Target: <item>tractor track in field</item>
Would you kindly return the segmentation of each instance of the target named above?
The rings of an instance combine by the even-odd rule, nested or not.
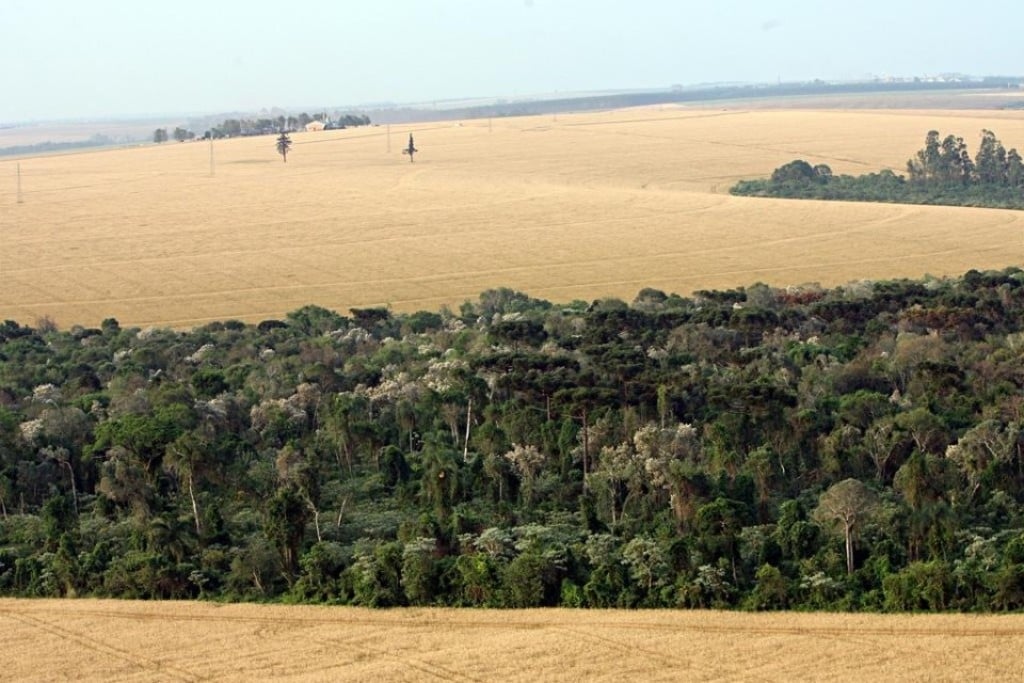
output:
[[[512,618],[499,621],[475,618],[451,620],[439,611],[413,608],[394,611],[376,611],[359,608],[316,607],[311,609],[340,612],[319,617],[275,615],[257,616],[217,613],[233,606],[216,603],[169,603],[175,605],[196,606],[205,612],[201,614],[191,614],[180,609],[141,610],[119,607],[108,609],[80,609],[75,601],[51,601],[72,608],[62,607],[45,608],[32,601],[7,600],[11,603],[25,604],[25,609],[10,608],[0,603],[0,615],[16,618],[27,615],[49,614],[55,618],[93,618],[163,622],[217,622],[285,627],[336,625],[361,625],[389,628],[431,629],[443,622],[446,628],[477,628],[486,626],[527,630],[552,627],[558,624],[547,619],[521,617],[535,613],[495,610],[487,613],[508,615]],[[708,623],[685,619],[678,622],[658,623],[643,620],[615,619],[607,623],[607,627],[656,632],[695,631],[714,633],[754,633],[758,635],[812,635],[817,633],[833,635],[968,637],[1024,637],[1024,620],[1017,625],[997,628],[965,625],[954,631],[944,627],[918,627],[901,624],[888,627],[801,625],[737,625]],[[610,610],[583,610],[582,615],[630,614],[628,612]],[[289,607],[270,605],[266,609],[283,612]],[[685,616],[699,613],[683,611],[677,614]],[[707,612],[712,616],[732,613]],[[472,610],[466,610],[465,614],[477,614]],[[990,620],[999,620],[1000,616],[991,616]],[[238,608],[249,607],[245,604],[237,604]]]
[[[1016,651],[1024,640],[1024,619],[1018,617],[772,614],[673,611],[559,610],[494,611],[409,608],[381,611],[342,607],[290,607],[176,602],[160,603],[1,600],[0,614],[15,642],[29,643],[39,632],[97,655],[93,678],[118,681],[159,679],[180,681],[280,679],[364,680],[368,677],[473,682],[498,679],[535,680],[542,669],[553,681],[586,677],[612,680],[616,672],[631,680],[767,681],[818,678],[838,680],[849,667],[863,666],[873,676],[899,667],[903,679],[922,678],[933,666],[959,667],[982,680],[1005,680],[1019,672],[1013,658],[992,658],[992,651]],[[90,667],[89,658],[63,658],[66,666]],[[73,672],[68,668],[58,675],[67,678],[89,677],[88,668]],[[822,657],[843,662],[824,669]],[[129,633],[141,634],[133,650]],[[53,666],[52,658],[40,661],[40,666]]]
[[[204,677],[186,669],[144,656],[125,648],[113,645],[101,638],[85,634],[65,626],[27,614],[4,609],[0,610],[0,614],[23,624],[32,629],[41,631],[62,640],[71,642],[91,652],[127,663],[138,671],[165,676],[181,681],[204,681]],[[59,614],[54,617],[60,618]]]

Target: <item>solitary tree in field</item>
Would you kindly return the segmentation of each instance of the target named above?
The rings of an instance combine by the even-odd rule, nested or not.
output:
[[[154,131],[153,138],[154,143],[162,143],[167,141],[168,137],[166,128],[159,128]]]
[[[413,135],[410,133],[409,141],[407,146],[402,153],[409,156],[411,164],[414,160],[414,154],[418,151],[414,145]]]
[[[276,142],[276,149],[282,156],[285,163],[287,160],[287,155],[290,150],[292,143],[288,135],[284,132],[282,132]]]

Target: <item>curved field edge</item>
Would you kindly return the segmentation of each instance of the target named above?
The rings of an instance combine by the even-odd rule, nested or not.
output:
[[[5,653],[4,680],[257,680],[452,680],[456,681],[681,680],[1013,680],[1021,674],[1024,616],[892,615],[674,611],[403,609],[378,611],[345,607],[332,607],[92,600],[0,600],[0,647]]]
[[[972,269],[998,269],[1024,261],[1024,215],[1002,210],[747,198],[725,194],[737,180],[760,174],[797,156],[830,165],[838,173],[900,167],[930,127],[970,132],[992,128],[1006,144],[1024,147],[1024,118],[1004,112],[840,111],[716,111],[669,107],[569,115],[397,126],[382,128],[297,134],[288,164],[281,163],[270,137],[217,141],[212,177],[208,144],[186,143],[0,162],[0,313],[0,317],[30,324],[47,317],[62,327],[93,325],[110,316],[128,325],[188,327],[231,318],[255,323],[313,303],[334,310],[384,305],[402,313],[457,305],[487,289],[506,286],[552,301],[616,297],[628,300],[646,286],[681,294],[762,282],[775,286],[816,282],[828,287],[856,280],[953,275]],[[406,134],[413,132],[422,151],[411,165],[397,151]],[[21,164],[22,203],[16,203],[15,163]]]

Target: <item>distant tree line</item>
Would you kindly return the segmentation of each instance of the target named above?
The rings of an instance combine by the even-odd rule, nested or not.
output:
[[[204,133],[203,139],[276,134],[301,130],[311,121],[323,121],[326,129],[343,129],[349,127],[367,126],[372,123],[367,115],[346,114],[330,116],[325,113],[310,114],[303,112],[297,116],[283,115],[273,118],[239,119],[227,119]]]
[[[205,131],[201,139],[212,139],[277,134],[300,130],[313,121],[323,121],[327,130],[370,125],[371,121],[367,115],[347,114],[340,114],[332,117],[325,113],[310,115],[304,112],[297,116],[283,115],[273,118],[238,119],[229,118]],[[196,139],[196,133],[186,128],[176,127],[171,135],[176,141],[181,142]],[[166,142],[169,138],[167,128],[157,128],[153,134],[153,142],[158,143]]]
[[[180,127],[176,127],[171,134],[176,141],[180,142],[195,139],[195,133],[190,130]],[[153,137],[153,142],[159,144],[165,142],[169,139],[166,128],[159,128],[154,130]]]
[[[612,299],[556,305],[507,289],[489,290],[459,309],[396,315],[384,308],[352,309],[347,316],[313,305],[256,325],[226,320],[188,331],[124,328],[111,318],[95,328],[0,323],[0,595],[310,601],[374,606],[428,605],[979,611],[1024,610],[1024,271],[1014,268],[941,280],[864,282],[834,289],[755,286],[683,297],[645,288],[630,304]]]
[[[0,148],[0,156],[9,155],[32,155],[70,150],[113,145],[123,143],[103,134],[95,134],[87,140],[70,142],[55,142],[49,141],[26,145],[17,145]]]
[[[951,135],[942,138],[935,129],[927,134],[924,147],[907,162],[907,176],[900,175],[888,170],[858,176],[833,175],[831,168],[824,164],[814,166],[803,160],[795,160],[776,169],[768,180],[742,180],[730,190],[734,195],[952,205],[1024,209],[1024,163],[1016,149],[1007,150],[991,131],[983,129],[980,147],[973,160],[962,137]]]

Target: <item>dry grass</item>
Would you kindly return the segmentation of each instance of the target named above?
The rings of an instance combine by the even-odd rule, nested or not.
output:
[[[63,326],[117,317],[123,324],[187,326],[228,318],[258,321],[313,303],[344,312],[352,306],[388,305],[406,311],[458,304],[489,287],[508,286],[554,301],[615,296],[629,300],[644,286],[679,292],[763,282],[778,285],[818,282],[827,286],[864,278],[958,274],[970,268],[1000,268],[1024,261],[1024,213],[995,210],[734,198],[725,193],[736,179],[758,176],[795,157],[831,164],[838,173],[901,167],[931,128],[967,135],[973,150],[979,130],[991,127],[1008,146],[1024,147],[1024,112],[808,111],[716,111],[668,107],[572,115],[475,121],[392,128],[389,155],[385,127],[297,135],[287,164],[282,163],[269,136],[217,142],[215,177],[209,177],[209,147],[201,142],[21,160],[24,204],[15,204],[15,160],[0,160],[0,317],[31,323],[47,315]],[[422,152],[413,165],[398,153],[411,129]]]
[[[353,608],[153,603],[122,601],[25,601],[0,599],[0,649],[4,654],[3,680],[147,681],[151,680],[452,681],[715,681],[871,681],[1019,681],[1024,674],[1024,616],[909,616],[540,610],[512,611],[418,609],[371,611]]]

